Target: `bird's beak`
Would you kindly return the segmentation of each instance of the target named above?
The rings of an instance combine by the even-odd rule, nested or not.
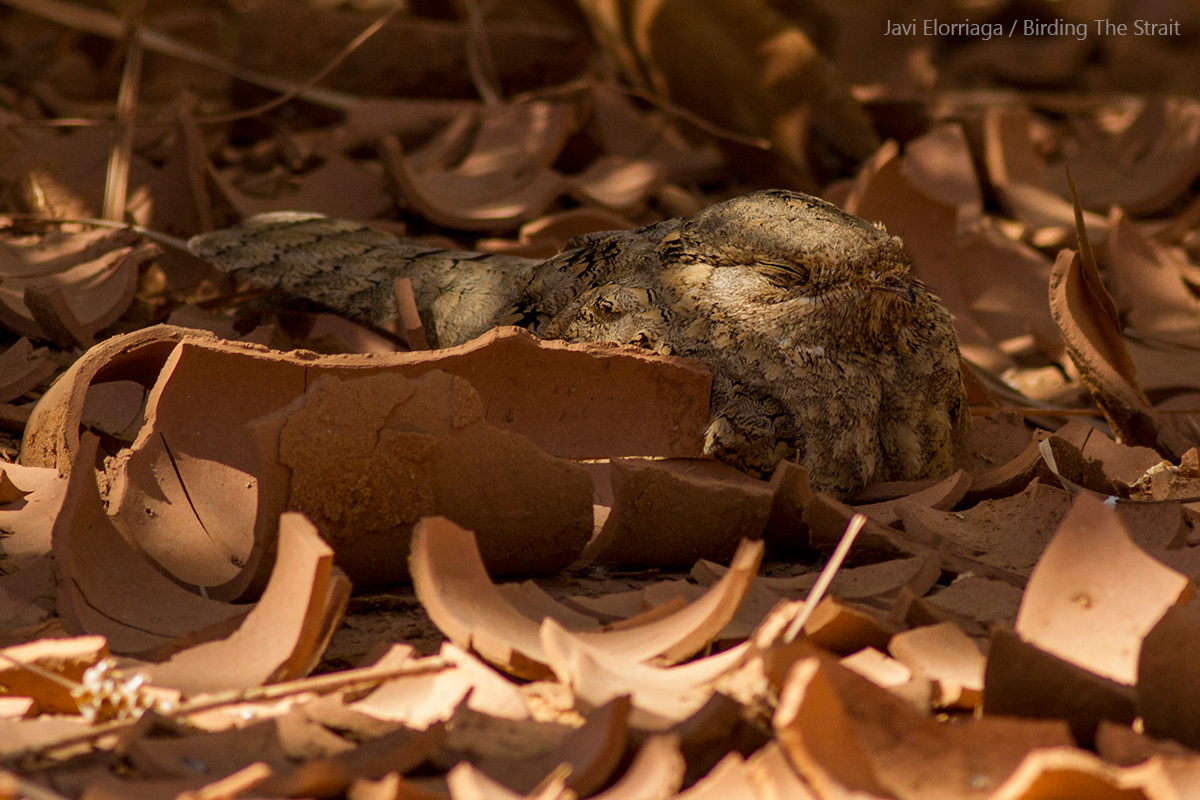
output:
[[[909,302],[914,302],[916,298],[911,285],[896,273],[890,272],[881,274],[874,274],[875,284],[872,288],[893,293],[903,298]]]

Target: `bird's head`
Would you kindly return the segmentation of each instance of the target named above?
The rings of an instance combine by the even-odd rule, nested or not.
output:
[[[901,240],[879,226],[844,212],[819,198],[784,190],[768,190],[749,194],[709,207],[665,235],[658,245],[664,266],[679,273],[676,285],[694,287],[697,300],[715,320],[735,324],[742,319],[752,330],[762,330],[769,319],[776,324],[766,327],[785,330],[782,344],[826,339],[832,345],[842,340],[866,337],[878,344],[919,315],[929,293],[911,273],[911,262]]]

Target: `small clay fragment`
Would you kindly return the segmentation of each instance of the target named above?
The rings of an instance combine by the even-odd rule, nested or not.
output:
[[[759,539],[772,511],[773,493],[768,485],[720,462],[698,460],[661,462],[618,459],[610,464],[614,503],[603,529],[589,545],[583,556],[586,560],[621,567],[660,566],[689,566],[700,558],[728,561],[742,539]]]

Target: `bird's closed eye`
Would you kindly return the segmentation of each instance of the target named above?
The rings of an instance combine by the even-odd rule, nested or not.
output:
[[[772,261],[764,261],[760,260],[754,264],[754,268],[773,285],[782,288],[794,287],[809,282],[809,270],[800,264]]]

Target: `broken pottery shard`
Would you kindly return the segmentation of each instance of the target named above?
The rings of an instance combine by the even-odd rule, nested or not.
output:
[[[802,765],[817,761],[813,774],[826,773],[825,780],[835,776],[843,783],[861,790],[864,777],[872,777],[883,796],[904,800],[968,797],[984,788],[998,785],[1014,772],[1030,749],[1073,744],[1067,726],[1059,721],[1008,719],[1001,717],[959,718],[952,722],[940,721],[838,663],[819,650],[796,643],[766,655],[770,681],[783,680],[775,721],[777,734],[803,776],[810,777]],[[799,703],[794,680],[800,676],[809,680]],[[794,723],[781,727],[781,710],[794,717]],[[840,796],[823,792],[816,781],[811,781],[821,797]],[[844,748],[850,757],[844,762],[838,758]],[[787,678],[778,677],[787,668]]]
[[[468,708],[502,719],[529,719],[529,710],[517,686],[451,642],[444,642],[439,655],[449,666],[446,670],[426,674],[395,677],[382,684],[365,697],[345,707],[384,720],[401,723],[411,728],[425,730],[436,722],[449,720],[464,698]]]
[[[763,531],[763,538],[767,545],[768,551],[773,557],[793,557],[808,550],[808,531],[803,519],[803,510],[812,499],[813,495],[804,467],[794,462],[783,460],[777,466],[768,484],[773,497],[771,511]]]
[[[19,397],[40,384],[56,372],[56,365],[46,357],[47,348],[43,347],[34,350],[28,339],[23,337],[0,354],[0,402],[9,402]]]
[[[997,624],[992,631],[984,678],[983,710],[988,715],[1067,720],[1076,739],[1085,746],[1090,743],[1101,719],[1130,725],[1137,714],[1133,688],[1097,675],[1049,653],[1022,639],[1016,632]]]
[[[59,579],[57,607],[67,632],[105,635],[113,652],[124,654],[142,654],[173,647],[181,637],[190,637],[193,642],[228,634],[245,613],[245,608],[210,600],[187,591],[162,574],[120,536],[102,505],[92,465],[96,458],[98,438],[88,433],[82,441],[75,469],[71,473],[62,506],[53,528],[52,541],[55,570]]]
[[[208,596],[224,600],[253,599],[262,589],[269,571],[277,514],[287,507],[287,497],[269,497],[270,514],[255,513],[260,443],[246,431],[249,421],[273,413],[304,393],[317,376],[330,373],[343,378],[393,372],[419,375],[441,366],[467,374],[480,386],[486,418],[501,428],[528,432],[538,445],[564,456],[611,455],[672,456],[699,454],[711,383],[706,369],[685,359],[661,357],[636,349],[544,343],[517,329],[497,329],[476,341],[434,353],[399,353],[382,356],[315,356],[304,352],[280,353],[255,345],[222,341],[203,333],[163,325],[108,339],[90,350],[45,394],[31,415],[21,454],[22,463],[69,472],[91,384],[130,381],[150,390],[147,419],[135,445],[109,465],[114,517],[123,535],[150,553],[162,569],[187,583],[206,586]]]
[[[898,521],[897,505],[903,502],[918,506],[941,510],[948,510],[954,507],[965,495],[971,484],[971,476],[961,469],[948,478],[925,488],[905,494],[894,499],[854,506],[856,511],[883,525],[893,525]]]
[[[772,722],[777,736],[794,768],[823,797],[848,796],[852,794],[885,797],[890,795],[879,782],[838,693],[825,675],[819,660],[809,658],[796,662],[788,673]]]
[[[108,655],[105,638],[101,636],[81,636],[69,638],[46,638],[0,650],[4,657],[0,662],[0,696],[25,696],[31,699],[33,713],[66,714],[78,713],[78,707],[69,687],[71,682],[80,683],[86,671]],[[23,668],[22,664],[30,664],[38,670]],[[59,680],[54,680],[49,676],[57,676]]]
[[[410,567],[415,590],[431,619],[458,647],[475,652],[490,663],[515,676],[534,679],[549,678],[552,671],[539,634],[540,621],[524,616],[505,599],[487,575],[472,533],[439,516],[422,519],[414,529]],[[734,616],[757,571],[763,549],[761,542],[740,545],[731,563],[729,573],[693,603],[680,602],[663,613],[650,614],[619,627],[573,633],[586,644],[637,663],[650,662],[665,665],[681,662],[703,649]]]
[[[303,677],[315,666],[349,600],[349,583],[333,565],[333,553],[311,524],[301,514],[289,513],[280,517],[278,554],[266,590],[236,630],[222,640],[208,642],[180,651],[166,662],[145,667],[152,684],[177,688],[189,694],[246,688]]]
[[[618,697],[629,695],[634,711],[633,723],[642,730],[664,730],[683,721],[698,711],[713,694],[713,682],[721,673],[734,669],[741,660],[745,648],[737,648],[684,665],[667,668],[655,667],[618,656],[598,647],[590,646],[577,635],[567,631],[548,618],[541,625],[541,639],[551,667],[560,682],[569,687],[574,694],[577,708],[585,711],[602,705]]]
[[[589,545],[582,558],[595,562],[622,567],[647,566],[688,566],[700,558],[727,561],[742,539],[760,538],[771,513],[773,496],[770,486],[720,462],[702,461],[655,462],[620,459],[611,462],[613,505],[603,529]]]
[[[888,643],[888,650],[897,659],[912,669],[914,673],[937,681],[940,693],[937,705],[970,709],[977,705],[983,689],[985,658],[974,641],[951,622],[921,627],[899,633]]]
[[[86,352],[49,388],[36,405],[30,417],[22,444],[20,463],[28,466],[53,467],[64,473],[69,473],[79,446],[79,432],[88,391],[92,383],[113,380],[133,380],[146,387],[152,386],[163,364],[178,341],[197,332],[169,326],[154,326],[127,334],[111,337]]]
[[[387,373],[342,381],[332,375],[319,376],[303,396],[253,425],[263,444],[259,514],[279,513],[274,501],[306,514],[335,548],[338,562],[357,586],[385,584],[408,580],[407,560],[413,526],[421,517],[442,515],[475,532],[482,556],[491,574],[555,574],[576,559],[592,533],[591,480],[584,468],[542,452],[525,437],[498,430],[483,420],[484,407],[478,394],[464,379],[435,370],[413,380]]]
[[[1154,560],[1131,541],[1117,513],[1089,495],[1079,496],[1031,575],[1015,626],[1021,637],[1040,648],[1110,680],[1130,686],[1136,682],[1138,655],[1142,639],[1171,605],[1186,602],[1192,591],[1188,579]]]
[[[0,507],[0,528],[5,534],[0,540],[6,571],[11,574],[31,564],[49,553],[51,546],[51,530],[60,509],[67,486],[67,479],[54,469],[27,467],[17,464],[4,464],[0,472],[0,492],[4,493],[3,503]]]
[[[1200,742],[1200,690],[1195,679],[1196,654],[1200,647],[1200,615],[1193,607],[1170,607],[1145,637],[1139,657],[1136,688],[1139,713],[1144,719],[1146,733],[1158,737],[1169,737],[1194,749]]]
[[[1151,406],[1138,381],[1135,367],[1124,342],[1113,301],[1102,283],[1094,265],[1070,250],[1063,250],[1055,263],[1050,285],[1051,308],[1069,355],[1079,371],[1081,379],[1091,392],[1119,439],[1125,443],[1147,446],[1176,460],[1193,444],[1164,422]]]
[[[618,781],[599,794],[592,796],[594,800],[646,800],[671,797],[678,791],[683,781],[686,763],[680,749],[678,735],[651,735],[640,747],[632,762]]]
[[[37,244],[28,245],[7,237],[0,265],[0,324],[23,335],[43,339],[54,334],[46,329],[56,322],[44,318],[25,301],[29,294],[43,297],[54,296],[64,315],[70,316],[74,327],[87,338],[111,324],[128,308],[137,288],[139,266],[162,251],[158,246],[148,243],[136,246],[129,243],[137,238],[127,231],[110,231],[102,228],[78,233],[55,231],[47,233]]]
[[[1181,796],[1160,759],[1156,759],[1131,767],[1121,767],[1105,762],[1092,753],[1074,747],[1054,747],[1031,750],[1017,768],[990,796],[994,800],[1038,800],[1042,798],[1068,796],[1078,798],[1128,797],[1132,800],[1175,800]]]
[[[994,500],[985,500],[974,507],[961,512],[940,511],[900,502],[895,506],[906,531],[913,535],[950,543],[973,553],[984,562],[1028,576],[1071,506],[1071,494],[1035,480],[1021,493]]]
[[[555,747],[548,752],[520,758],[504,757],[481,758],[477,764],[479,769],[515,791],[528,793],[533,791],[563,763],[571,767],[565,784],[580,797],[587,797],[606,784],[624,755],[629,737],[628,722],[630,711],[629,697],[618,697],[589,713],[583,726],[573,731]]]
[[[885,648],[896,630],[869,610],[855,607],[830,596],[824,596],[802,627],[809,641],[828,651],[842,655],[848,655],[865,647]]]
[[[656,355],[636,347],[544,341],[519,328],[501,326],[462,346],[378,357],[383,364],[396,363],[395,371],[412,378],[436,368],[468,380],[482,397],[485,419],[500,428],[527,436],[548,453],[566,458],[645,457],[689,457],[701,455],[703,430],[708,426],[711,377],[703,365],[690,359]],[[314,377],[336,366],[317,363]]]
[[[258,345],[224,341],[204,332],[162,325],[107,339],[84,355],[42,398],[31,417],[20,460],[25,464],[56,467],[67,472],[78,441],[77,429],[87,390],[92,381],[127,379],[151,386],[176,343],[186,339],[189,346],[260,366],[276,361],[287,366],[297,387],[287,400],[299,395],[315,377],[331,372],[341,377],[387,371],[414,377],[436,368],[468,379],[482,396],[487,420],[504,429],[527,435],[549,453],[568,458],[621,457],[693,457],[703,452],[703,429],[708,425],[711,377],[703,364],[689,359],[652,354],[636,347],[540,341],[521,328],[499,327],[461,346],[429,351],[375,355],[317,356],[309,353],[269,351]],[[194,414],[207,414],[207,400],[219,401],[224,393],[249,391],[220,382],[212,384],[195,405]],[[229,380],[248,381],[252,388],[265,389],[257,366],[225,367]],[[244,421],[273,409],[257,406],[253,412],[240,412],[236,419],[207,419],[213,427]]]

